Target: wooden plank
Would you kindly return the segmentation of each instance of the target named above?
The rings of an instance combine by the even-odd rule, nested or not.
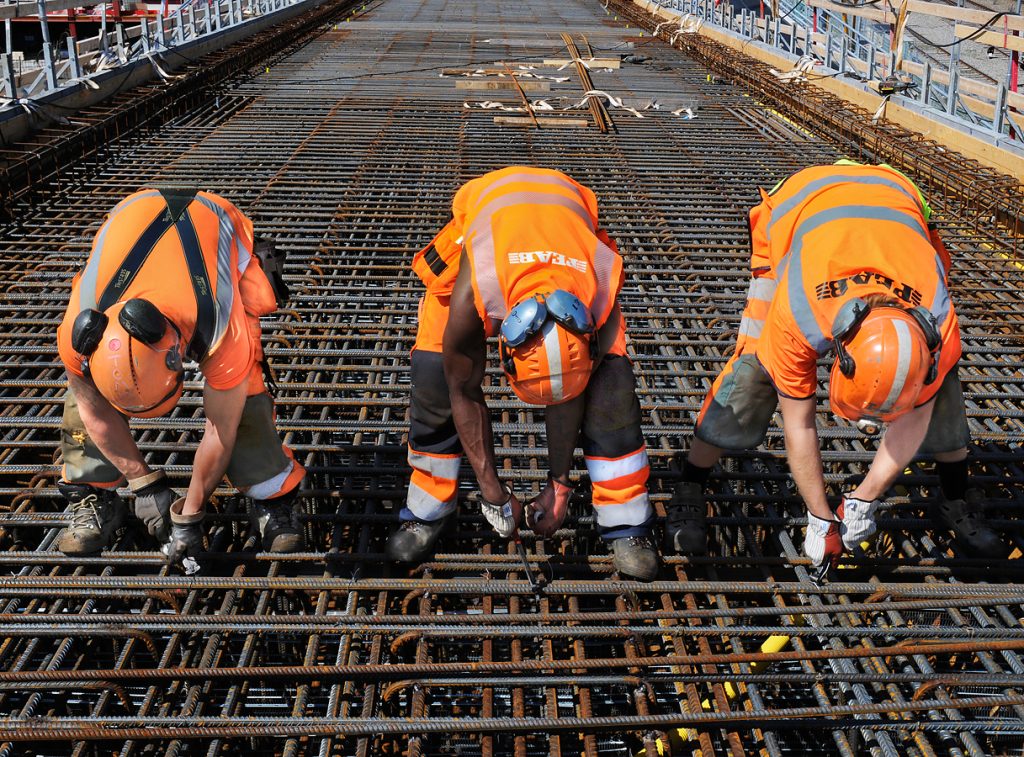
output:
[[[0,5],[0,20],[24,17],[38,17],[38,4],[33,0],[29,2],[22,1],[11,4]],[[81,0],[46,0],[45,6],[48,13],[62,11],[67,9],[80,7],[86,4]]]
[[[974,42],[1013,51],[1024,52],[1024,37],[1015,36],[1009,34],[1005,35],[1000,31],[985,31],[972,38]],[[977,28],[964,25],[957,23],[954,28],[956,37],[961,38],[977,32]]]
[[[919,0],[909,0],[908,9],[912,12],[953,20],[962,21],[979,25],[984,24],[992,18],[993,12],[989,11],[964,8]],[[994,26],[994,30],[1024,31],[1024,15],[1010,14],[997,20]]]
[[[507,79],[502,80],[459,79],[455,82],[456,88],[463,90],[512,90],[516,89],[516,82]],[[544,92],[550,92],[550,82],[546,81],[522,81],[518,83],[525,91]]]
[[[596,58],[592,59],[586,58],[582,58],[590,68],[602,68],[619,69],[622,61],[618,58]],[[567,66],[575,62],[567,58],[565,59],[546,59],[542,62],[544,66],[554,66],[556,67]]]
[[[805,0],[808,6],[820,8],[839,14],[864,18],[883,23],[895,24],[897,15],[887,10],[874,7],[855,7],[825,0]]]
[[[535,119],[540,127],[550,127],[583,128],[590,126],[591,121],[587,119],[554,117],[543,117],[539,116]],[[494,116],[494,124],[511,125],[534,125],[533,121],[530,117],[512,116]]]

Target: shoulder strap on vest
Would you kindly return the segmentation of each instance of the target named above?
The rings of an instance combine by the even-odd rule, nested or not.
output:
[[[216,324],[216,308],[213,291],[196,231],[189,212],[186,210],[177,222],[176,227],[180,237],[197,305],[197,316],[195,328],[187,349],[188,355],[200,363],[205,358],[209,349]]]
[[[97,303],[98,309],[104,311],[120,299],[160,240],[171,226],[175,226],[180,238],[197,305],[197,320],[193,335],[187,350],[189,357],[198,362],[205,358],[211,342],[216,323],[216,309],[213,290],[194,225],[187,209],[196,195],[197,189],[159,189],[167,207],[167,212],[159,214],[149,225],[126,255],[117,272],[104,290]]]

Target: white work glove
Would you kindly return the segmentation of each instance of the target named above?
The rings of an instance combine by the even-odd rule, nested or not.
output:
[[[843,554],[843,543],[840,535],[842,524],[837,520],[826,520],[818,517],[809,512],[807,516],[808,522],[803,546],[805,555],[811,560],[814,567],[819,568],[824,565],[834,565]]]
[[[880,504],[880,500],[867,501],[844,496],[836,514],[842,523],[841,530],[842,541],[848,551],[852,551],[876,532],[875,514]]]
[[[509,489],[507,499],[501,503],[492,503],[481,497],[480,502],[483,515],[501,537],[509,538],[518,532],[518,524],[522,515],[523,507]]]

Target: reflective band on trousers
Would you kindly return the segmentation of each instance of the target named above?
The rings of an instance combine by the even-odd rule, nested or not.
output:
[[[915,216],[885,207],[856,205],[835,207],[817,213],[804,220],[795,230],[789,252],[782,260],[779,267],[778,279],[788,276],[787,290],[791,309],[795,320],[808,344],[821,355],[831,347],[831,339],[822,332],[815,317],[804,286],[803,275],[803,245],[805,236],[831,222],[838,221],[884,221],[900,224],[917,232],[931,245],[930,235]],[[935,261],[939,275],[935,296],[932,302],[926,305],[940,327],[949,314],[949,297],[945,286],[941,260],[936,253]]]
[[[414,483],[410,481],[407,494],[406,506],[418,519],[429,521],[436,520],[445,516],[455,508],[457,500],[454,496],[448,501],[441,501]]]
[[[244,494],[253,499],[271,499],[280,494],[282,488],[288,479],[296,464],[293,460],[289,460],[286,468],[281,472],[275,476],[265,481],[245,488]]]
[[[407,459],[410,466],[415,469],[428,473],[434,477],[454,480],[458,480],[461,461],[461,454],[449,455],[434,455],[416,452],[410,447],[408,451]]]
[[[644,470],[649,465],[646,447],[620,458],[611,459],[585,456],[586,465],[592,482],[600,483],[615,480]]]
[[[644,523],[654,514],[646,492],[623,503],[601,505],[594,508],[598,524],[603,527],[611,527],[629,525],[639,525]]]

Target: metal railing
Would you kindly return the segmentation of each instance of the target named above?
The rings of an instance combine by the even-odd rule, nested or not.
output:
[[[771,15],[767,2],[763,11],[738,10],[729,2],[717,3],[713,0],[655,0],[665,9],[693,17],[793,56],[795,62],[805,55],[813,59],[816,74],[856,79],[876,88],[880,79],[897,90],[890,97],[904,104],[910,104],[934,116],[952,120],[973,133],[1002,141],[1020,141],[1024,132],[1024,96],[1018,90],[1020,55],[1011,48],[1020,37],[1014,31],[1009,34],[1010,65],[1003,80],[984,80],[962,60],[960,48],[967,40],[949,46],[948,61],[941,61],[932,50],[905,39],[896,50],[875,32],[880,23],[818,7],[811,7],[802,0],[791,4],[780,3],[778,15]],[[950,33],[955,34],[964,30],[950,18]],[[1016,18],[1020,16],[1021,4],[1018,0]]]
[[[7,51],[0,56],[0,91],[7,102],[0,102],[0,109],[14,107],[31,108],[33,99],[74,85],[98,88],[92,78],[107,71],[149,60],[158,76],[169,78],[168,70],[176,67],[176,58],[187,62],[188,56],[163,56],[181,47],[228,31],[254,22],[290,7],[307,3],[311,0],[202,0],[183,4],[171,13],[159,18],[124,18],[117,11],[108,23],[109,8],[118,9],[116,4],[104,3],[100,8],[101,27],[97,36],[81,39],[68,36],[60,47],[51,41],[47,12],[68,4],[63,0],[38,0],[34,15],[38,15],[43,42],[39,68],[17,70],[11,50],[11,21],[13,14],[26,15],[25,5],[0,5],[6,27]]]

